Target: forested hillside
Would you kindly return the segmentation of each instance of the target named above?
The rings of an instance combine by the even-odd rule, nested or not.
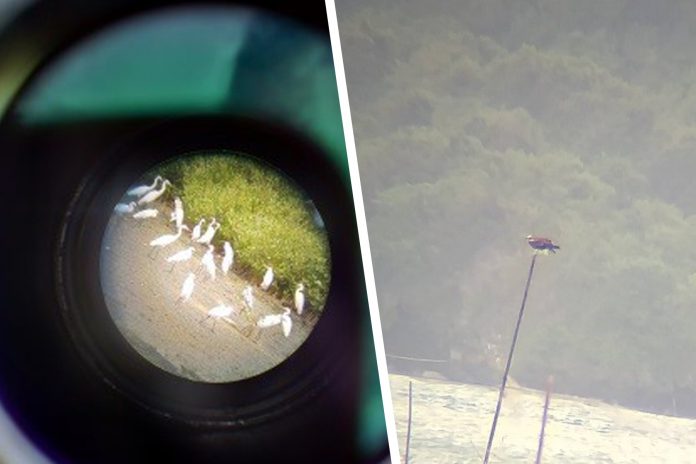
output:
[[[524,237],[528,234],[548,235],[561,245],[559,254],[539,257],[511,375],[526,386],[541,387],[548,372],[556,375],[558,391],[596,397],[654,411],[696,416],[696,85],[696,28],[696,3],[688,1],[611,0],[446,1],[394,0],[371,1],[337,0],[338,16],[387,353],[450,360],[448,376],[468,381],[491,381],[509,346],[531,256]]]

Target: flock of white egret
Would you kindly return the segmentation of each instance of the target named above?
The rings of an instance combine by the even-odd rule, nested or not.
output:
[[[180,197],[174,197],[174,210],[170,216],[170,222],[174,222],[176,233],[159,236],[149,242],[154,252],[169,246],[180,240],[183,230],[191,231],[190,238],[190,246],[167,257],[165,261],[171,264],[170,273],[177,264],[191,260],[196,253],[197,245],[205,246],[205,251],[200,262],[200,267],[204,268],[211,280],[215,280],[218,267],[216,263],[215,247],[211,242],[221,226],[217,219],[213,217],[204,232],[205,218],[201,218],[191,230],[184,222],[184,205]],[[142,220],[156,218],[160,212],[152,205],[164,194],[167,187],[172,185],[170,181],[158,175],[151,184],[137,186],[127,191],[126,195],[135,199],[127,203],[118,203],[114,209],[114,213],[120,216],[130,215],[133,219]],[[280,326],[285,337],[289,337],[292,327],[291,309],[283,306],[283,313],[261,316],[255,323],[256,327],[261,328]],[[231,317],[240,314],[239,310],[230,304],[221,303],[207,311],[207,315],[201,322],[213,318],[213,329],[217,319],[226,319],[236,326],[236,322]],[[197,274],[189,271],[183,283],[176,304],[180,304],[189,300],[194,292]],[[220,266],[222,272],[225,277],[232,268],[234,261],[234,251],[229,241],[223,241],[223,254]],[[254,307],[255,298],[252,285],[247,285],[242,293],[246,314],[250,317]],[[297,315],[302,315],[305,304],[304,284],[300,283],[294,292],[294,304]],[[261,290],[268,292],[274,280],[274,274],[272,266],[268,266],[259,286]]]

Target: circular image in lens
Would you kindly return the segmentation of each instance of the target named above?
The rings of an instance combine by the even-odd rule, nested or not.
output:
[[[308,337],[322,312],[330,285],[330,256],[328,239],[321,216],[310,198],[288,177],[269,165],[243,153],[190,153],[155,168],[130,187],[114,209],[103,238],[100,260],[101,282],[108,311],[123,336],[146,359],[160,368],[191,380],[213,383],[237,381],[263,373],[287,359]]]

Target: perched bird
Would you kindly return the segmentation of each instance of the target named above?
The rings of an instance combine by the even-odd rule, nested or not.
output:
[[[172,213],[170,218],[170,222],[175,221],[176,227],[180,227],[183,223],[184,217],[183,202],[179,197],[175,197],[174,201],[175,205],[174,211]]]
[[[203,218],[195,225],[191,235],[191,239],[192,241],[196,241],[200,238],[201,234],[201,228],[204,223],[205,223],[205,219]]]
[[[215,280],[216,274],[216,266],[214,260],[214,246],[209,244],[208,250],[203,257],[201,263],[206,269],[212,280]]]
[[[295,309],[296,309],[298,315],[301,315],[303,311],[305,302],[304,286],[301,282],[297,287],[294,296]]]
[[[220,223],[211,222],[206,231],[196,242],[209,245],[212,239],[216,232],[220,227]]]
[[[267,291],[270,287],[272,283],[274,278],[274,274],[272,268],[273,267],[268,266],[263,278],[262,282],[260,286],[262,290]]]
[[[526,238],[530,246],[534,249],[541,252],[549,252],[555,253],[555,249],[560,249],[560,247],[554,244],[551,239],[529,235]]]
[[[183,225],[178,228],[178,232],[175,234],[169,234],[163,235],[151,241],[149,244],[154,247],[164,247],[171,244],[178,240],[181,235],[183,229],[188,229],[187,225]]]
[[[129,214],[134,212],[136,207],[136,203],[135,202],[131,202],[127,204],[123,203],[118,203],[114,208],[114,212],[119,215]]]
[[[181,289],[180,295],[177,301],[179,303],[187,301],[191,296],[193,292],[195,284],[195,277],[194,273],[189,273],[184,282]]]
[[[247,285],[243,291],[243,296],[244,302],[246,306],[249,311],[253,310],[254,302],[253,290],[252,286],[248,285]]]
[[[234,313],[239,313],[233,306],[221,304],[208,310],[207,315],[201,322],[202,323],[210,318],[214,318],[212,330],[214,328],[215,322],[219,319],[224,318],[228,318]],[[234,324],[234,320],[230,322]]]
[[[156,177],[151,185],[142,185],[131,189],[127,191],[127,196],[133,196],[140,197],[153,190],[156,188],[157,183],[163,179],[160,175],[156,176]]]
[[[181,262],[187,261],[192,258],[194,249],[195,247],[191,246],[170,256],[166,260],[167,262],[173,263],[172,270],[176,263]]]
[[[232,266],[234,259],[234,251],[228,241],[225,241],[223,246],[224,250],[224,256],[222,261],[221,268],[224,274],[227,275],[228,271]]]
[[[168,185],[172,185],[170,181],[165,179],[162,183],[161,187],[156,190],[152,190],[147,193],[138,200],[138,205],[142,205],[144,204],[153,202],[163,195],[165,190]]]
[[[265,328],[270,327],[281,324],[284,336],[288,337],[291,331],[292,325],[292,320],[290,316],[291,311],[288,307],[283,307],[284,311],[282,314],[273,314],[264,316],[260,318],[257,322],[257,327],[261,328]]]
[[[153,218],[157,217],[158,213],[159,213],[157,209],[144,209],[133,214],[132,217],[138,219],[142,219]]]

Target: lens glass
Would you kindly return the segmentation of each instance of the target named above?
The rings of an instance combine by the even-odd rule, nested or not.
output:
[[[231,152],[199,152],[176,158],[149,171],[130,187],[114,208],[103,238],[100,260],[101,283],[108,311],[123,336],[143,357],[160,368],[191,380],[216,383],[236,381],[263,373],[287,359],[307,338],[321,315],[329,288],[330,266],[329,242],[322,218],[312,201],[294,181],[272,166],[246,154]]]

